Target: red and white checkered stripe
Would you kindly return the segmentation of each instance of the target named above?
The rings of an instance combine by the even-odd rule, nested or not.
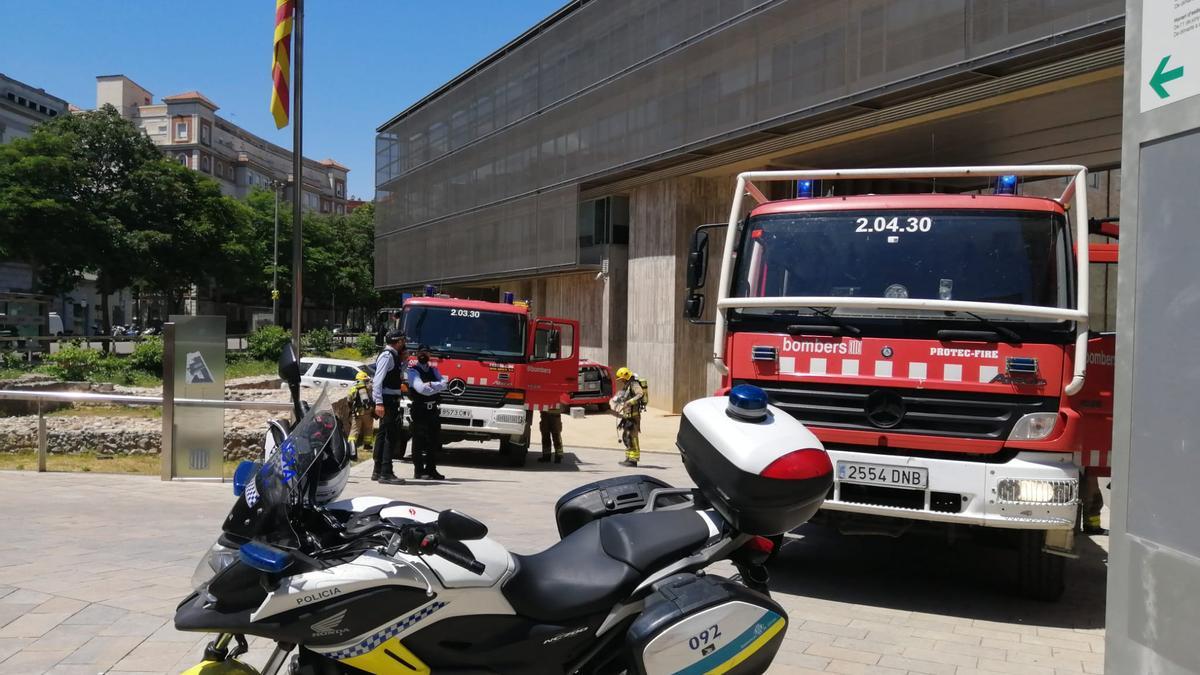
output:
[[[913,361],[905,363],[889,359],[866,359],[850,358],[832,359],[814,356],[781,356],[778,360],[779,373],[783,375],[806,376],[830,375],[847,377],[870,376],[882,378],[926,380],[931,378],[949,382],[970,382],[989,383],[999,374],[999,366],[974,363],[932,363]]]

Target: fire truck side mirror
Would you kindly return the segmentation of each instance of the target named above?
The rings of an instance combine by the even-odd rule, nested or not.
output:
[[[684,309],[683,314],[685,319],[693,320],[698,319],[703,315],[704,305],[705,298],[703,294],[691,293],[686,298],[684,304]]]
[[[707,270],[708,244],[708,233],[698,229],[693,233],[688,257],[687,270],[687,289],[692,290],[703,288]]]

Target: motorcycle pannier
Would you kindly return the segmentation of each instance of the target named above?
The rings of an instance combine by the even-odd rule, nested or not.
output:
[[[645,475],[628,475],[594,482],[575,488],[564,495],[556,502],[555,515],[560,537],[564,537],[587,523],[607,516],[638,511],[646,506],[653,491],[661,489],[671,489],[670,485],[658,479]],[[686,496],[676,494],[664,497],[658,505],[675,504],[688,500]]]
[[[699,674],[713,672],[741,675],[765,673],[781,644],[787,627],[787,613],[770,598],[722,577],[679,574],[664,580],[647,599],[645,609],[627,630],[626,643],[632,651],[630,658],[638,675],[655,675],[671,673]]]
[[[768,405],[765,394],[759,388],[742,385],[734,388],[729,397],[712,397],[693,401],[685,406],[677,441],[687,471],[704,495],[730,524],[743,533],[768,536],[788,532],[810,519],[821,505],[832,484],[832,465],[821,443],[804,425],[776,407]]]

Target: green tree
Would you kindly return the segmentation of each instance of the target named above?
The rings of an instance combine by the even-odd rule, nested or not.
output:
[[[0,257],[27,261],[33,266],[36,290],[50,294],[66,292],[77,284],[83,272],[94,264],[95,248],[101,240],[103,220],[90,211],[81,197],[80,180],[86,169],[75,148],[76,138],[38,127],[29,138],[18,139],[0,147]]]

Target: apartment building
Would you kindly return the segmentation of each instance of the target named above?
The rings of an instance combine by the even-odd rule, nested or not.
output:
[[[44,89],[36,88],[0,73],[0,143],[5,143],[15,138],[29,136],[34,125],[68,113],[68,103],[64,100],[47,93]]]
[[[146,133],[148,137],[170,157],[192,169],[208,175],[219,183],[224,194],[241,198],[257,187],[270,189],[274,185],[285,186],[283,198],[291,200],[292,152],[251,133],[217,114],[218,105],[197,90],[162,97],[157,104],[151,92],[124,75],[97,76],[96,107],[111,104]],[[324,213],[345,214],[347,204],[346,181],[348,168],[332,159],[316,160],[304,158],[302,203],[305,208]]]

